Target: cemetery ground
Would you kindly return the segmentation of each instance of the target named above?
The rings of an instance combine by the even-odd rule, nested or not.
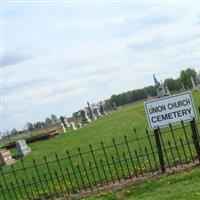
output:
[[[179,199],[186,200],[200,200],[200,168],[198,167],[188,171],[183,171],[179,173],[175,173],[172,175],[162,178],[156,178],[152,179],[138,185],[126,188],[120,191],[112,192],[114,191],[104,192],[100,193],[96,195],[92,195],[85,197],[75,199],[78,200],[140,200],[153,200],[157,199],[162,200],[175,200]]]
[[[17,184],[15,194],[11,190],[11,194],[5,194],[9,196],[20,198],[32,193],[37,197],[40,193],[46,194],[51,191],[66,193],[66,189],[73,193],[82,188],[97,184],[102,184],[101,177],[106,177],[103,181],[111,182],[126,175],[130,176],[130,171],[133,171],[132,164],[133,166],[131,155],[134,157],[134,163],[136,167],[136,173],[141,173],[146,170],[152,170],[159,162],[157,155],[155,160],[153,153],[145,154],[146,150],[157,153],[156,148],[155,139],[151,131],[149,131],[150,139],[147,136],[145,129],[148,127],[144,109],[143,103],[139,103],[123,107],[99,119],[76,131],[70,131],[66,133],[61,133],[55,138],[30,144],[32,151],[29,155],[24,158],[23,162],[17,161],[12,167],[6,166],[2,168],[4,177],[0,176],[0,184],[5,180],[8,186],[4,187],[6,193],[10,187],[11,183]],[[178,143],[173,146],[174,154],[170,152],[171,148],[167,148],[165,159],[166,165],[171,163],[178,164],[186,162],[194,161],[196,153],[191,140],[191,127],[186,123],[184,133],[182,125],[173,126],[173,130],[175,138],[172,137],[172,132],[167,128],[162,129],[165,145],[169,147],[173,142]],[[196,108],[200,107],[200,92],[194,91],[193,96]],[[184,141],[184,145],[181,146],[182,142],[179,138],[185,138],[186,134],[190,140]],[[11,151],[13,156],[17,153],[14,147]],[[32,180],[36,180],[38,184],[38,188],[33,184]],[[65,179],[65,176],[68,176],[68,181],[62,181],[61,178]],[[200,131],[200,124],[198,119],[197,127]],[[92,168],[91,172],[87,176],[87,170]],[[189,144],[189,150],[183,147]],[[106,162],[104,149],[108,158]],[[127,146],[131,149],[129,153]],[[73,171],[73,166],[75,169],[75,174]],[[111,170],[108,168],[111,164]],[[24,187],[24,181],[27,181],[25,185]],[[46,185],[44,189],[42,185]],[[176,151],[178,147],[179,151]],[[69,176],[71,173],[71,179]]]
[[[36,142],[28,145],[31,147],[32,151],[30,155],[24,158],[24,162],[28,165],[28,164],[32,164],[32,159],[34,159],[38,162],[42,162],[44,155],[50,160],[55,158],[55,152],[61,157],[66,155],[66,150],[73,154],[78,152],[77,149],[79,146],[82,151],[89,151],[89,144],[92,144],[93,147],[97,148],[101,146],[100,142],[103,141],[105,145],[111,145],[113,137],[117,142],[122,141],[125,133],[129,137],[134,137],[135,135],[133,129],[136,128],[137,130],[138,138],[142,134],[144,134],[145,130],[148,126],[143,103],[139,103],[137,104],[130,105],[127,107],[125,106],[118,110],[114,111],[106,116],[90,123],[86,126],[82,128],[75,131],[69,131],[66,133],[60,132],[61,134],[57,137],[53,139],[42,141]],[[198,117],[199,119],[198,107],[200,107],[200,92],[196,91],[192,93]],[[15,147],[12,151],[12,155],[16,155],[16,150]]]

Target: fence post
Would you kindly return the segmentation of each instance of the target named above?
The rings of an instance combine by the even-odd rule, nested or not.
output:
[[[200,161],[200,148],[198,138],[198,131],[196,125],[194,117],[192,121],[190,121],[190,123],[192,131],[192,138],[195,148],[199,161]]]
[[[162,173],[166,172],[164,171],[166,170],[163,156],[161,142],[160,141],[159,128],[155,129],[154,128],[154,132],[156,143],[158,153],[160,165]]]

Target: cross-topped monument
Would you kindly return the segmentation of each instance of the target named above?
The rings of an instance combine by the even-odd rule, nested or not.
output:
[[[157,97],[159,98],[163,98],[161,97],[167,96],[163,83],[158,81],[155,76],[155,73],[153,76],[156,90],[157,92]]]
[[[87,102],[88,108],[87,106],[89,114],[89,118],[92,120],[95,120],[96,118],[93,113],[93,111],[91,107],[90,106],[89,102]]]

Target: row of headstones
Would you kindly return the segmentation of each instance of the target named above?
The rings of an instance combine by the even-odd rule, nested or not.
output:
[[[76,130],[83,127],[84,126],[88,123],[92,122],[93,121],[106,115],[106,112],[102,103],[101,101],[99,107],[97,105],[92,108],[89,103],[88,101],[87,103],[87,107],[83,109],[80,110],[79,113],[81,117],[81,124],[80,122],[77,126],[72,120],[72,122],[68,122],[67,118],[63,117],[61,117],[61,125],[63,132],[67,132],[67,128],[70,128],[72,130]]]
[[[82,124],[86,124],[91,122],[92,121],[97,119],[100,118],[106,114],[106,113],[103,106],[101,102],[100,101],[100,105],[99,109],[98,106],[95,106],[92,110],[92,108],[89,103],[90,102],[87,102],[87,106],[86,108],[79,111],[82,119]]]
[[[31,148],[29,147],[28,146],[25,140],[20,140],[16,141],[16,147],[17,153],[17,157],[20,158],[25,156],[31,152]],[[9,150],[1,150],[0,153],[0,166],[5,165],[10,165],[14,163],[15,161],[12,156]]]
[[[200,90],[200,83],[197,82],[196,84],[195,82],[192,76],[191,75],[191,79],[190,77],[192,85],[192,89],[196,90]],[[184,91],[189,90],[189,86],[187,84],[186,88],[183,82],[182,83],[182,91]]]

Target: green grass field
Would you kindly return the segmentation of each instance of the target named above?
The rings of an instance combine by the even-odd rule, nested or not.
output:
[[[44,141],[36,142],[29,145],[33,151],[29,155],[24,158],[24,166],[18,161],[14,164],[14,168],[17,172],[17,177],[20,177],[19,183],[22,178],[28,182],[34,177],[38,177],[35,168],[31,167],[34,159],[38,165],[38,170],[41,177],[45,174],[49,180],[51,178],[47,172],[47,167],[44,162],[44,156],[46,156],[49,163],[50,171],[53,175],[56,170],[60,173],[58,163],[50,162],[56,159],[55,154],[56,152],[59,158],[64,158],[59,162],[64,172],[68,167],[71,174],[72,170],[68,159],[66,159],[66,150],[70,151],[70,156],[78,153],[77,149],[79,146],[82,152],[89,152],[89,144],[92,144],[93,149],[96,150],[101,148],[101,141],[103,141],[105,146],[108,146],[112,144],[112,139],[115,139],[116,143],[120,143],[124,142],[124,134],[126,134],[128,139],[131,140],[136,137],[133,130],[134,126],[137,130],[138,137],[141,137],[145,135],[145,129],[148,128],[143,103],[139,103],[123,107],[99,119],[76,131],[71,131],[67,133],[61,133],[55,138]],[[72,162],[77,174],[79,183],[81,187],[83,186],[80,174],[78,174],[77,168],[78,164],[83,172],[84,168],[80,156],[73,156]],[[144,147],[150,148],[147,140],[143,140],[140,144],[133,142],[130,143],[131,152],[134,157],[134,150],[139,148],[138,144],[142,147],[141,154],[144,153]],[[5,173],[14,169],[6,165],[3,169],[7,183],[10,184],[11,181],[15,183],[16,179],[13,175],[13,173]],[[91,153],[85,153],[83,156],[88,169],[88,162],[91,162],[93,168],[95,165],[94,160]],[[95,151],[95,156],[99,166],[100,162],[101,157],[105,166],[106,166],[104,154],[102,150],[100,151]],[[196,107],[200,107],[200,92],[193,91],[193,97]],[[127,149],[125,144],[118,145],[117,147],[121,158],[123,158],[123,151],[127,156]],[[112,159],[113,154],[117,160],[116,153],[114,148],[108,148],[107,153],[110,163]],[[181,129],[175,133],[176,138],[184,137]],[[172,136],[170,134],[166,134],[164,141],[172,140]],[[140,157],[140,162],[144,165],[147,160],[145,157]],[[156,152],[155,138],[151,137],[153,147]],[[118,162],[117,166],[121,177],[123,172]],[[111,176],[107,167],[105,167],[106,174],[109,174],[108,179],[111,180]],[[115,168],[112,165],[112,172],[114,177],[116,178]],[[137,170],[140,170],[136,159],[134,160]],[[97,170],[93,172],[99,183]],[[12,154],[16,155],[16,148],[12,149]],[[180,148],[182,161],[184,159],[183,152]],[[167,153],[171,162],[172,158],[170,152]],[[186,131],[190,136],[190,127],[188,127]],[[76,185],[75,177],[72,177],[73,184]],[[195,154],[194,145],[191,149],[193,154]],[[128,166],[131,168],[131,163],[128,159]],[[28,170],[17,170],[24,167]],[[87,182],[87,179],[84,173],[84,181]],[[125,169],[126,164],[124,161],[122,164]],[[151,155],[149,160],[153,161],[152,155]],[[189,153],[187,150],[186,154],[189,158]],[[92,174],[88,174],[91,180]],[[175,153],[175,159],[177,159],[177,154]],[[0,175],[0,182],[2,181],[2,177]],[[101,176],[103,176],[103,172],[101,171]],[[127,170],[124,171],[127,175]],[[71,188],[70,184],[68,188]],[[179,125],[175,127],[181,126]]]
[[[57,152],[60,156],[64,156],[67,149],[70,153],[77,152],[77,147],[80,147],[82,151],[87,151],[90,143],[91,144],[96,147],[100,146],[100,141],[104,141],[104,143],[109,145],[112,141],[112,137],[117,141],[123,140],[123,135],[125,134],[129,136],[133,136],[133,128],[135,127],[138,131],[139,134],[143,134],[143,133],[148,126],[145,114],[143,103],[131,105],[112,112],[112,113],[87,125],[87,126],[80,129],[76,131],[70,131],[67,133],[62,133],[57,137],[49,140],[37,142],[29,145],[33,151],[24,160],[27,164],[32,162],[32,158],[39,162],[44,160],[43,159],[44,154],[49,159],[54,159],[54,153]],[[193,92],[193,97],[195,104],[196,108],[200,106],[200,92]],[[13,156],[15,153],[15,149],[13,149]]]
[[[186,171],[172,175],[169,176],[164,178],[159,179],[155,179],[147,181],[139,185],[132,187],[128,187],[119,192],[112,192],[100,193],[97,195],[90,196],[79,198],[76,199],[83,200],[142,200],[158,200],[156,199],[163,200],[199,200],[200,198],[200,169],[199,167],[190,171]]]

